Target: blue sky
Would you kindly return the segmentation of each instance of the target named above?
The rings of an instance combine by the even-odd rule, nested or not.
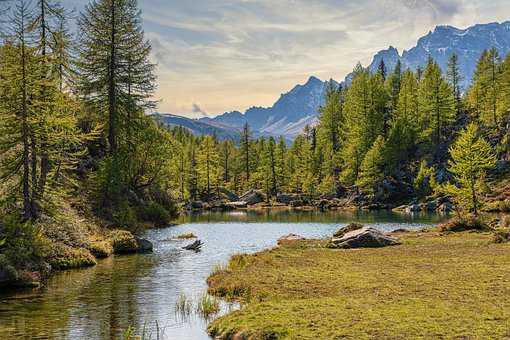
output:
[[[145,31],[153,46],[153,60],[159,65],[157,70],[159,85],[157,98],[161,100],[158,111],[182,114],[192,117],[217,114],[233,110],[244,110],[251,106],[270,106],[278,97],[298,83],[303,83],[311,74],[323,79],[342,79],[359,60],[366,65],[377,51],[392,45],[400,50],[412,48],[418,38],[439,24],[447,24],[462,28],[478,23],[510,20],[510,7],[507,0],[359,0],[355,1],[339,0],[138,0],[143,13]],[[66,6],[81,9],[87,0],[62,0]]]

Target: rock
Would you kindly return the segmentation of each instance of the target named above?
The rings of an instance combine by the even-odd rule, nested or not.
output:
[[[382,247],[400,244],[398,239],[387,235],[378,230],[368,227],[363,227],[363,228],[355,230],[348,232],[341,237],[333,237],[329,245],[327,245],[331,248],[341,248],[345,249],[354,248],[367,248]]]
[[[291,233],[278,239],[278,245],[282,244],[283,243],[299,241],[305,240],[305,238],[299,235]]]
[[[333,237],[337,238],[341,238],[342,237],[349,232],[356,230],[362,229],[364,227],[362,224],[358,223],[351,223],[346,226],[341,228],[334,233],[333,236]]]
[[[200,251],[203,244],[202,241],[198,240],[197,240],[192,243],[186,246],[182,247],[182,249],[188,250],[192,250],[197,252]]]
[[[392,231],[390,232],[392,233],[407,233],[411,232],[407,229],[399,228],[400,229],[396,229]]]
[[[195,210],[200,210],[204,208],[204,203],[200,201],[190,201],[186,206],[186,210],[190,211]]]
[[[264,194],[258,191],[254,190],[249,190],[238,199],[241,201],[246,202],[247,205],[254,205],[262,202],[266,199],[265,198]]]
[[[412,204],[408,206],[406,210],[407,213],[411,213],[418,212],[422,209],[421,208],[418,204]]]
[[[288,194],[278,194],[276,198],[276,201],[283,204],[288,205],[294,200],[297,198],[296,195]]]
[[[137,243],[138,247],[138,253],[148,253],[153,252],[153,244],[149,240],[135,236],[135,239]]]
[[[226,205],[227,206],[233,209],[247,208],[247,202],[241,201],[236,201],[234,202],[227,202]]]
[[[219,190],[222,197],[223,198],[227,199],[230,203],[231,202],[239,201],[239,196],[232,192],[224,188],[220,188]]]

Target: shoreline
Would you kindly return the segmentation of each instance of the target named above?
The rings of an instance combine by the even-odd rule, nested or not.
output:
[[[291,338],[299,334],[302,338],[319,338],[376,336],[384,338],[400,335],[407,337],[472,335],[494,337],[504,334],[498,325],[510,320],[508,310],[491,304],[509,293],[510,286],[501,282],[501,275],[510,274],[510,244],[492,244],[492,232],[441,232],[436,229],[425,232],[420,231],[392,233],[403,241],[402,245],[380,248],[337,250],[325,248],[324,240],[311,240],[288,242],[272,249],[249,255],[237,255],[232,257],[226,269],[212,273],[208,279],[209,293],[224,299],[241,303],[241,309],[213,321],[208,328],[209,334],[220,339],[254,338],[261,339],[271,334],[278,338]],[[478,309],[503,320],[496,324],[473,314]],[[454,333],[461,324],[470,325],[475,321],[481,332],[469,328],[460,333]],[[434,317],[434,305],[441,306],[442,310]],[[468,305],[455,297],[462,296],[471,301]],[[424,314],[419,317],[413,316],[412,309]],[[368,312],[366,302],[375,313]],[[460,315],[452,320],[453,315]],[[355,325],[363,325],[363,329]]]

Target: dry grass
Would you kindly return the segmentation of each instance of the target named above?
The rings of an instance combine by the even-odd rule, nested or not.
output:
[[[243,308],[213,322],[208,329],[212,335],[229,338],[236,334],[252,339],[282,338],[297,339],[328,339],[341,338],[364,339],[453,338],[509,338],[510,332],[510,244],[493,244],[489,233],[452,233],[444,236],[436,232],[399,234],[404,245],[378,249],[335,250],[325,249],[323,241],[305,241],[244,257],[242,266],[229,266],[227,270],[216,273],[209,278],[210,293],[243,302]]]

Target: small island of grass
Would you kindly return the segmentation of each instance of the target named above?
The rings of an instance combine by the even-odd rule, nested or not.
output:
[[[261,339],[276,338],[301,339],[372,338],[377,339],[404,338],[504,338],[509,336],[510,312],[510,243],[494,243],[494,235],[490,232],[442,232],[437,229],[431,231],[396,233],[403,245],[384,248],[338,250],[326,248],[327,240],[313,240],[290,242],[273,249],[250,255],[236,255],[225,269],[213,273],[208,279],[209,293],[230,300],[241,302],[242,308],[212,322],[208,328],[209,334],[222,339]]]

